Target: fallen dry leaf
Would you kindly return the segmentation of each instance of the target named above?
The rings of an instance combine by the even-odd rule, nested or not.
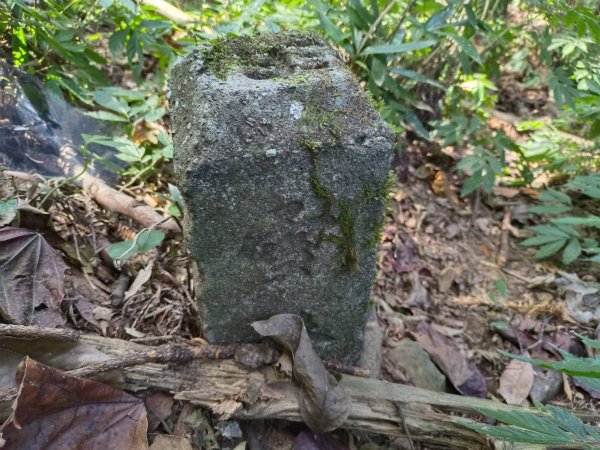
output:
[[[497,196],[502,196],[502,197],[510,199],[515,197],[520,194],[520,190],[516,188],[514,188],[497,186],[493,188],[493,194]]]
[[[45,327],[53,327],[64,324],[65,320],[60,310],[60,305],[64,296],[64,272],[66,267],[62,260],[40,234],[26,229],[7,227],[0,229],[0,284],[2,288],[0,292],[0,317],[9,323],[21,325],[37,325]]]
[[[146,412],[143,401],[115,388],[90,380],[74,377],[47,366],[38,363],[26,356],[20,364],[17,372],[16,379],[19,389],[11,420],[2,430],[2,436],[6,443],[2,450],[98,450],[115,449],[144,450],[148,449]]]
[[[513,359],[506,367],[500,378],[498,393],[506,400],[507,404],[514,405],[521,405],[528,396],[533,385],[534,379],[534,373],[533,366],[529,363]]]
[[[486,394],[487,390],[484,377],[476,366],[472,363],[468,362],[457,346],[451,339],[435,330],[426,322],[421,322],[412,334],[425,351],[429,354],[431,358],[448,378],[460,394],[484,398]]]
[[[173,412],[174,399],[172,395],[168,395],[161,392],[157,392],[145,397],[144,400],[148,414],[148,431],[150,432],[155,430],[161,422],[164,422]]]
[[[349,396],[337,383],[334,377],[328,373],[321,360],[315,352],[301,317],[293,314],[278,314],[265,321],[259,321],[252,323],[252,327],[261,335],[271,337],[291,351],[293,358],[293,376],[300,386],[300,396],[299,400],[301,415],[305,423],[315,432],[322,432],[331,431],[342,425],[348,416],[351,408],[351,401]]]
[[[168,435],[159,434],[155,438],[149,450],[192,450],[192,446],[187,439],[181,437]]]
[[[133,136],[133,142],[140,143],[149,142],[153,144],[158,144],[158,136],[162,128],[153,122],[148,122],[143,120],[134,125]]]
[[[1,337],[0,342],[0,380],[10,380],[6,383],[0,383],[1,387],[16,387],[14,378],[19,363],[27,356],[39,362],[64,371],[77,369],[90,364],[110,359],[110,356],[90,345],[79,342],[71,342],[60,339],[53,339],[49,338],[28,340],[6,337]],[[113,384],[122,383],[122,374],[116,371],[111,371],[100,375],[97,379]]]
[[[139,271],[137,275],[129,289],[125,292],[123,300],[124,301],[130,298],[136,294],[146,282],[150,279],[152,272],[154,264],[152,260],[146,267]]]

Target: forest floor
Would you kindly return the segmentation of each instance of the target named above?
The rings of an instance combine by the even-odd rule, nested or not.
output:
[[[498,349],[543,360],[560,360],[559,348],[584,357],[591,353],[571,334],[573,330],[594,338],[595,331],[586,317],[595,312],[595,304],[586,304],[583,293],[590,282],[597,282],[597,275],[582,266],[575,266],[572,273],[563,272],[551,262],[534,261],[533,253],[518,244],[527,233],[525,227],[534,223],[527,208],[540,193],[532,188],[496,187],[491,195],[473,195],[464,199],[459,197],[460,183],[454,169],[457,157],[451,148],[439,148],[417,140],[398,142],[401,151],[392,162],[399,181],[391,190],[378,258],[373,298],[378,324],[383,331],[381,377],[386,380],[467,395],[497,399],[519,405],[548,401],[572,409],[596,412],[599,393],[577,385],[574,380],[521,363],[511,363]],[[65,299],[62,306],[70,328],[151,345],[183,339],[199,339],[200,329],[190,278],[190,264],[180,239],[168,239],[157,249],[133,257],[117,272],[105,251],[106,243],[133,239],[139,227],[131,220],[97,206],[83,190],[64,183],[53,194],[46,213],[26,208],[20,212],[19,227],[39,231],[53,247],[61,252],[69,267],[65,283]],[[175,427],[196,446],[202,441],[203,448],[232,448],[243,440],[236,422],[221,424],[203,418],[198,436],[198,426],[182,421],[182,414],[191,415],[189,407],[165,394],[152,394],[145,400],[151,416],[149,433],[171,433]],[[292,448],[302,426],[274,425],[242,426],[253,442],[277,441],[277,447],[265,445],[256,448]],[[151,207],[164,206],[165,200],[156,192],[165,192],[173,177],[166,167],[154,184],[143,183],[121,190]],[[0,179],[3,190],[24,194],[41,188],[42,181],[34,176],[13,175]],[[348,448],[375,449],[375,443],[363,436],[344,438]],[[490,128],[502,127],[508,133],[517,133],[510,122],[497,117],[490,120]],[[15,367],[6,361],[0,369],[0,379],[11,377]],[[392,444],[374,439],[388,448],[402,448],[400,443]],[[401,343],[409,339],[417,343],[420,350]]]

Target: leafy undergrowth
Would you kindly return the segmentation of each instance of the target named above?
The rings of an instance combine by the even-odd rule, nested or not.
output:
[[[528,206],[535,204],[539,192],[529,188],[496,188],[492,195],[478,202],[475,197],[466,200],[458,199],[455,173],[448,166],[448,155],[427,155],[419,143],[411,143],[397,170],[404,182],[397,184],[390,194],[387,218],[378,252],[378,274],[373,288],[380,322],[385,328],[383,375],[391,381],[420,383],[410,377],[410,363],[402,362],[394,350],[404,338],[415,339],[446,376],[451,391],[469,395],[493,397],[518,405],[542,401],[569,408],[594,411],[599,393],[575,380],[551,377],[541,370],[534,374],[533,366],[510,364],[498,349],[542,360],[562,360],[561,350],[580,356],[587,356],[585,347],[571,331],[594,337],[597,291],[597,274],[591,266],[576,266],[577,274],[560,270],[560,262],[541,262],[534,259],[534,252],[518,244],[526,232],[525,227],[535,219]],[[540,396],[551,386],[553,394]]]

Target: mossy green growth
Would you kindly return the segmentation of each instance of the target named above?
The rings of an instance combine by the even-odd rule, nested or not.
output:
[[[354,272],[359,271],[359,261],[356,243],[355,229],[356,217],[356,208],[352,206],[349,202],[341,200],[339,205],[340,211],[338,218],[339,227],[342,234],[341,246],[342,254],[342,262],[343,266]]]
[[[382,109],[385,105],[385,103],[383,99],[377,99],[369,89],[365,89],[364,92],[366,96],[371,104],[377,111],[381,111]]]
[[[387,199],[388,195],[393,187],[395,186],[397,178],[394,171],[390,170],[387,177],[383,180],[379,180],[373,184],[368,183],[364,183],[363,188],[363,197],[365,201],[379,200],[383,200]]]
[[[365,201],[381,200],[385,200],[389,198],[389,194],[392,188],[396,185],[397,179],[396,173],[392,170],[390,170],[385,180],[381,180],[376,184],[374,189],[371,189],[368,184],[365,184],[363,197]],[[368,248],[375,248],[380,242],[387,213],[387,209],[379,220],[375,223],[372,237],[364,244]]]
[[[374,229],[372,237],[365,243],[365,247],[371,249],[376,247],[380,243],[383,232],[385,221],[385,215],[382,215],[379,221],[375,224]]]
[[[311,187],[316,196],[320,199],[325,200],[325,207],[323,212],[324,216],[330,214],[331,209],[335,202],[335,198],[325,187],[318,178],[315,173],[310,173],[310,181]]]
[[[234,65],[245,67],[268,67],[279,68],[283,74],[287,69],[289,58],[287,47],[297,45],[297,41],[302,41],[307,45],[317,45],[323,43],[316,34],[298,31],[279,34],[266,34],[255,36],[237,36],[229,35],[215,39],[200,52],[205,60],[206,65],[212,69],[215,76],[223,80]]]
[[[334,143],[338,142],[341,131],[341,126],[337,111],[330,111],[323,108],[312,103],[309,103],[304,105],[304,111],[300,120],[300,123],[312,131],[317,130],[327,129],[333,138]]]
[[[311,154],[311,161],[314,165],[315,164],[319,161],[316,159],[318,153],[322,148],[322,144],[318,141],[311,140],[307,139],[301,139],[300,141],[300,145],[307,149]]]

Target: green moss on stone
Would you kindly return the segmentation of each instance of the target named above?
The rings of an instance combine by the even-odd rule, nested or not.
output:
[[[280,34],[266,34],[254,36],[226,36],[215,39],[201,51],[207,66],[211,68],[216,77],[224,80],[233,66],[264,68],[279,66],[284,72],[288,65],[288,55],[287,48],[301,41],[305,44],[322,45],[322,40],[315,34],[307,32],[288,32]]]
[[[396,175],[394,171],[389,171],[388,175],[385,179],[379,180],[372,184],[365,182],[363,186],[363,197],[365,201],[382,200],[386,200],[391,189],[395,186],[396,182]]]
[[[322,144],[318,141],[315,141],[307,139],[301,139],[300,141],[300,145],[307,149],[311,154],[312,162],[313,164],[318,162],[316,158],[318,153],[322,148]]]
[[[379,221],[375,224],[373,234],[371,238],[365,243],[365,247],[371,249],[376,247],[381,241],[385,220],[385,215],[382,215]]]
[[[340,213],[338,217],[338,221],[342,235],[341,249],[342,251],[342,262],[344,266],[351,271],[359,271],[359,261],[356,243],[355,228],[357,208],[352,206],[349,202],[341,200],[339,205],[340,209]]]

